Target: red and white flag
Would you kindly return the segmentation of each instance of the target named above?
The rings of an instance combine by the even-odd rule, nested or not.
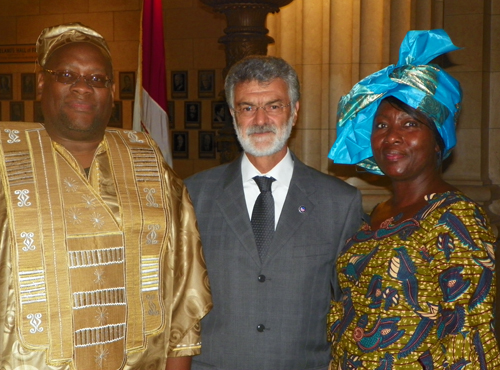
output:
[[[172,167],[172,158],[169,140],[169,125],[167,113],[167,94],[164,39],[162,4],[162,0],[144,0],[143,4],[141,28],[141,35],[139,49],[139,57],[133,119],[133,129],[137,131],[145,131],[156,141],[167,163]]]

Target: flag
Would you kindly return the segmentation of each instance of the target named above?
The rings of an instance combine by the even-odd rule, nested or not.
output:
[[[155,140],[168,164],[172,166],[171,148],[169,141],[169,125],[167,113],[167,99],[165,54],[163,24],[162,0],[143,0],[141,31],[136,89],[134,106],[133,129],[137,131],[145,131]]]

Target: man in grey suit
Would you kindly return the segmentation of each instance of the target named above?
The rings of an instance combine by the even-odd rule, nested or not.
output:
[[[300,89],[296,71],[281,58],[257,56],[245,58],[230,69],[225,84],[225,91],[239,141],[245,153],[236,161],[197,174],[186,180],[196,213],[212,291],[214,305],[212,310],[203,320],[203,352],[193,360],[192,369],[257,370],[283,370],[328,369],[330,347],[326,337],[326,317],[332,295],[339,296],[334,265],[338,254],[345,242],[357,229],[361,221],[361,197],[357,190],[344,182],[306,166],[288,149],[287,142],[298,115]],[[259,190],[262,176],[267,177],[262,182],[271,184],[271,190]],[[268,217],[263,223],[261,216]]]

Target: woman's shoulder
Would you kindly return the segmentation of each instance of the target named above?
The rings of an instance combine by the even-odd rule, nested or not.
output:
[[[429,207],[432,210],[441,209],[445,208],[446,209],[477,210],[483,213],[481,206],[460,190],[454,190],[441,193],[434,193],[426,195],[425,199],[427,203],[426,207],[424,207],[423,211],[429,211]]]

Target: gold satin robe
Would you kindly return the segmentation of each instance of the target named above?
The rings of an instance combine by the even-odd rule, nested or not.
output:
[[[0,194],[0,317],[3,322],[3,331],[0,335],[0,370],[37,370],[54,369],[61,370],[164,369],[167,357],[197,355],[200,351],[200,320],[212,307],[207,274],[193,208],[183,183],[164,162],[158,149],[146,134],[109,128],[97,150],[88,174],[62,146],[52,141],[41,124],[0,123],[0,172],[2,183]]]

